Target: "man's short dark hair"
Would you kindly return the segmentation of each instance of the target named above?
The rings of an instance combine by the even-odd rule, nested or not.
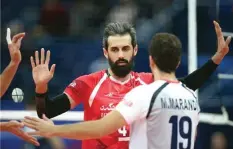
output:
[[[179,39],[179,38],[172,34],[166,33],[157,33],[152,39],[149,49],[149,53],[152,57],[153,60],[159,69],[164,72],[168,73],[175,72],[178,65],[180,61],[181,57],[181,53],[182,45]]]
[[[110,23],[106,26],[104,30],[103,41],[103,47],[106,49],[108,49],[108,37],[111,36],[118,35],[122,35],[129,34],[131,37],[131,42],[133,47],[135,47],[137,43],[136,38],[136,32],[134,28],[131,24],[127,23],[117,22],[115,23]]]

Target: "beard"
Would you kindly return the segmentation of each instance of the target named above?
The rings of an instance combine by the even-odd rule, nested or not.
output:
[[[134,59],[133,61],[134,56],[132,56],[132,57],[129,61],[125,59],[119,59],[115,62],[113,62],[110,58],[108,59],[110,67],[112,71],[116,76],[120,78],[124,78],[126,76],[132,71],[134,64]],[[121,63],[126,63],[123,65],[121,65]]]

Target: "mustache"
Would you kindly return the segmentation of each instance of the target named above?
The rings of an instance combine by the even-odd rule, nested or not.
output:
[[[120,59],[116,61],[115,64],[123,63],[127,63],[128,65],[129,61],[125,59]]]

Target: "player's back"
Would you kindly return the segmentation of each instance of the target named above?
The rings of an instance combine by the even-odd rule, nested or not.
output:
[[[196,132],[196,128],[198,124],[198,118],[199,108],[198,101],[194,94],[194,92],[190,90],[181,83],[179,82],[168,82],[160,80],[148,85],[144,86],[142,91],[144,92],[142,96],[145,95],[144,103],[147,108],[146,113],[146,118],[142,120],[135,121],[131,126],[131,133],[130,148],[139,148],[138,143],[140,142],[144,144],[143,148],[154,149],[182,149],[180,148],[193,149],[194,147],[194,143]]]

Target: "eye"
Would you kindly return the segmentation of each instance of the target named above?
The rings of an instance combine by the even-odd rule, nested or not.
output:
[[[116,47],[112,47],[111,50],[113,52],[117,52],[118,50],[118,48]]]
[[[123,51],[125,51],[126,52],[130,50],[130,47],[129,46],[125,46],[124,48],[123,46]]]

